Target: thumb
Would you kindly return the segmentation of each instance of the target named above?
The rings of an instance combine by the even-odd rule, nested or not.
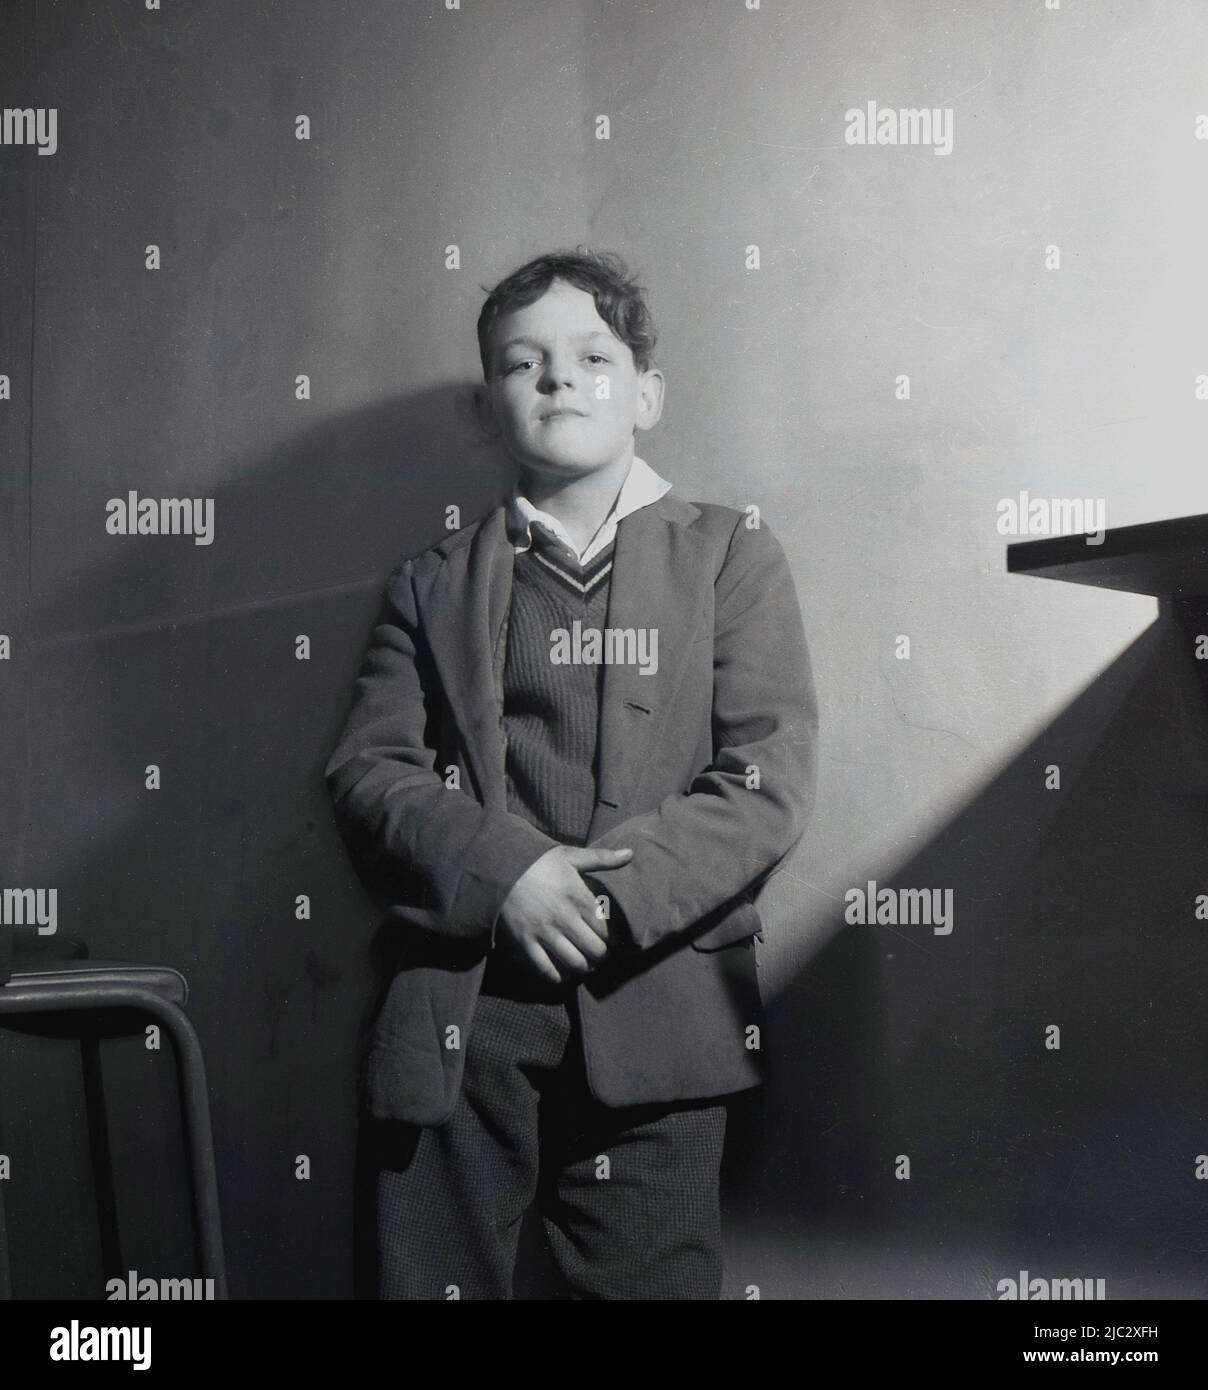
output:
[[[598,869],[621,866],[632,857],[633,850],[629,848],[614,849],[606,848],[583,847],[574,849],[569,852],[569,857],[574,868],[581,870]]]

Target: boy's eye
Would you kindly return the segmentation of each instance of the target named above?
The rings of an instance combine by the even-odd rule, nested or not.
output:
[[[515,374],[529,367],[534,367],[538,364],[535,359],[522,359],[505,365],[504,374],[508,375]],[[585,360],[593,364],[607,364],[610,360],[606,355],[598,353],[585,354]]]

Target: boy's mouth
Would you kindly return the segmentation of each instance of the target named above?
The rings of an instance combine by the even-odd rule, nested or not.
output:
[[[567,417],[586,417],[586,412],[568,407],[561,407],[542,413],[539,420],[544,423],[549,421]]]

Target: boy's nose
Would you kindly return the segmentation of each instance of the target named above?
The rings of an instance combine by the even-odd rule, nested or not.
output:
[[[541,378],[541,387],[547,391],[553,391],[563,387],[569,387],[572,383],[572,376],[569,364],[550,361],[546,365]]]

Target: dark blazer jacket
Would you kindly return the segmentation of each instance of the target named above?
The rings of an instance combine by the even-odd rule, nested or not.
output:
[[[761,927],[754,894],[801,838],[813,807],[817,749],[816,695],[794,582],[781,547],[767,527],[748,528],[745,512],[667,495],[619,521],[606,626],[658,629],[658,671],[643,675],[637,665],[605,665],[600,713],[597,798],[587,843],[634,850],[629,864],[588,876],[589,887],[609,896],[611,937],[623,944],[577,988],[588,1083],[596,1099],[609,1106],[715,1097],[757,1085],[765,1077],[765,1043],[753,939]],[[492,657],[509,599],[513,553],[501,506],[393,571],[340,740],[326,768],[329,791],[351,848],[400,927],[398,964],[371,1036],[365,1080],[367,1107],[376,1118],[433,1126],[449,1118],[458,1097],[475,1005],[500,908],[519,875],[557,842],[507,809],[500,704]]]

